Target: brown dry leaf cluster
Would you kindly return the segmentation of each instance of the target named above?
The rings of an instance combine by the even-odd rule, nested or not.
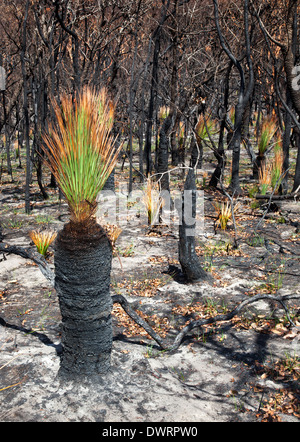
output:
[[[226,248],[216,247],[210,246],[210,248],[204,248],[198,245],[195,249],[197,254],[201,256],[202,256],[208,253],[208,251],[216,257],[217,256],[247,256],[242,254],[241,250],[233,248],[229,243]]]
[[[263,401],[260,411],[257,416],[263,422],[280,422],[281,420],[280,414],[286,414],[291,415],[297,418],[300,418],[300,400],[299,389],[293,389],[288,387],[279,389],[276,393],[272,394]],[[257,364],[258,369],[257,374],[263,379],[269,378],[276,382],[276,381],[283,382],[283,383],[293,381],[299,384],[300,378],[300,362],[299,358],[295,356],[296,357],[290,357],[283,360],[279,360],[270,367],[262,366]]]
[[[260,333],[273,334],[283,337],[286,339],[294,339],[297,335],[298,332],[289,329],[287,320],[284,318],[279,319],[267,317],[263,315],[255,315],[254,317],[248,318],[244,316],[235,316],[231,321],[234,326],[238,330],[242,329],[247,330],[252,329]],[[300,326],[300,322],[294,317],[294,322],[297,327]]]
[[[192,306],[186,306],[178,305],[172,309],[172,313],[186,317],[193,315],[191,314],[196,314],[196,319],[203,318],[207,315],[205,314],[204,310],[204,307],[198,303]]]
[[[178,305],[172,309],[172,313],[187,318],[186,323],[182,327],[183,329],[186,325],[193,320],[206,319],[220,314],[220,311],[218,311],[217,306],[210,303],[205,304],[198,302],[194,304],[186,306]],[[211,325],[203,326],[204,331],[210,331],[216,328],[216,323]],[[219,325],[223,323],[223,321],[219,321],[218,324]]]
[[[282,420],[279,414],[281,413],[296,416],[294,417],[300,418],[300,400],[298,394],[287,389],[282,389],[277,393],[273,396],[270,397],[268,401],[266,401],[262,409],[262,412],[257,415],[257,417],[260,417],[262,422],[281,422]]]
[[[126,288],[126,290],[130,295],[139,297],[150,298],[156,296],[158,288],[164,285],[167,282],[161,278],[146,278],[142,280],[125,280],[116,284],[118,289]],[[128,337],[137,336],[142,336],[152,339],[145,330],[137,325],[124,311],[119,305],[114,305],[112,313],[117,319],[120,326],[122,326],[126,329],[122,332]],[[168,317],[162,318],[155,314],[151,315],[147,315],[142,312],[137,310],[137,314],[149,324],[153,329],[157,333],[164,338],[171,327]]]
[[[245,292],[245,295],[252,296],[259,294],[276,294],[278,289],[277,289],[276,285],[275,285],[271,283],[265,283],[263,288],[262,286],[257,286]]]
[[[149,257],[148,260],[150,263],[155,264],[165,263],[168,262],[168,258],[165,256],[152,256],[154,257]]]
[[[118,304],[114,304],[113,308],[112,313],[118,321],[119,326],[123,326],[124,328],[123,334],[128,337],[140,336],[141,337],[147,337],[148,339],[152,339],[145,330],[136,324]],[[165,317],[161,318],[156,315],[147,315],[137,309],[136,313],[143,319],[152,327],[154,331],[162,337],[166,337],[167,333],[171,327],[169,320]]]
[[[149,297],[153,297],[157,295],[157,290],[164,285],[166,281],[160,278],[150,279],[146,278],[140,281],[136,280],[132,280],[130,281],[125,279],[123,282],[117,284],[118,288],[126,288],[127,292],[134,296]]]
[[[284,359],[280,359],[273,363],[269,365],[263,365],[256,361],[256,371],[257,375],[264,379],[268,378],[274,381],[289,381],[291,380],[296,381],[300,381],[300,359],[296,356],[288,356]]]
[[[102,226],[111,242],[113,248],[114,246],[115,248],[115,244],[118,238],[122,232],[122,230],[119,226],[111,224],[105,223],[107,224],[102,224]]]

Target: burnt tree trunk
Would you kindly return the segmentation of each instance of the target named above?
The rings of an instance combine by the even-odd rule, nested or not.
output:
[[[297,132],[296,141],[298,150],[297,155],[296,166],[294,180],[292,192],[296,192],[298,189],[300,185],[300,134],[298,133]]]
[[[152,39],[154,43],[154,47],[152,65],[151,83],[149,103],[145,139],[144,154],[146,162],[146,177],[151,173],[153,167],[153,163],[151,155],[152,137],[152,128],[154,120],[155,101],[157,94],[158,83],[159,77],[158,78],[159,64],[159,58],[161,42],[162,30],[167,17],[168,7],[169,9],[170,0],[166,1],[166,5],[164,1],[161,10],[161,18],[159,23],[152,36]]]
[[[23,93],[24,97],[23,102],[24,124],[25,139],[26,145],[26,172],[25,195],[25,210],[26,214],[29,214],[31,209],[30,204],[30,192],[31,170],[30,143],[29,135],[30,127],[30,121],[28,109],[28,83],[26,68],[26,58],[25,56],[27,44],[27,37],[26,33],[28,17],[29,4],[29,0],[27,0],[26,5],[25,15],[23,23],[22,47],[20,56],[21,60],[21,66],[23,81]]]
[[[172,124],[172,119],[169,114],[164,121],[161,128],[160,134],[159,145],[157,155],[157,173],[162,175],[158,175],[161,179],[160,181],[161,185],[161,189],[169,191],[170,190],[169,185],[168,165],[169,151],[169,134]]]
[[[185,275],[187,282],[196,282],[210,279],[210,277],[203,269],[201,265],[195,249],[196,221],[196,203],[197,193],[195,179],[195,175],[193,169],[190,169],[187,176],[184,188],[184,191],[182,199],[182,208],[178,207],[180,213],[179,238],[179,259],[183,274]]]
[[[111,318],[112,300],[110,294],[110,278],[112,255],[111,245],[103,229],[95,223],[91,226],[83,226],[80,230],[70,223],[65,226],[56,239],[55,264],[55,287],[58,294],[63,326],[62,335],[62,352],[59,375],[68,378],[89,377],[107,372],[110,367],[110,358],[112,346],[112,323]]]
[[[280,187],[280,192],[283,194],[287,194],[288,192],[289,164],[289,155],[291,139],[292,129],[292,118],[290,112],[286,111],[284,122],[284,130],[282,142],[283,160],[283,164],[282,173],[286,172],[282,179]],[[287,99],[287,106],[292,107],[291,97],[288,88],[286,93]]]
[[[221,30],[219,18],[218,4],[218,0],[213,0],[215,21],[217,31],[222,48],[238,71],[240,76],[240,87],[238,101],[235,107],[235,120],[233,137],[230,145],[232,148],[232,172],[230,188],[232,192],[239,194],[243,192],[240,186],[239,175],[240,152],[242,139],[242,134],[243,118],[246,107],[252,95],[254,84],[254,78],[253,65],[251,57],[251,44],[249,30],[249,25],[248,8],[249,4],[248,0],[244,0],[244,16],[245,38],[245,43],[249,80],[247,87],[247,89],[245,83],[245,72],[239,60],[233,54],[227,44]]]
[[[253,164],[253,178],[257,180],[258,178],[259,180],[260,170],[261,172],[263,168],[266,163],[266,156],[263,154],[258,154]]]
[[[155,100],[157,92],[158,76],[159,57],[160,47],[160,32],[158,32],[155,39],[155,40],[152,69],[152,76],[150,93],[149,106],[148,110],[146,132],[145,137],[145,141],[144,154],[146,162],[146,177],[151,173],[153,167],[153,163],[151,155],[152,141],[152,129],[154,118],[154,110]]]
[[[222,119],[221,121],[219,139],[217,152],[214,152],[216,158],[218,162],[217,166],[211,177],[209,185],[216,188],[218,185],[226,165],[226,156],[224,148],[224,131],[226,127],[226,120],[228,107],[229,93],[229,83],[230,75],[233,64],[234,63],[230,60],[228,68],[226,72],[224,83],[224,103],[221,111],[222,115]]]
[[[195,132],[193,132],[192,135],[190,145],[191,156],[190,161],[190,167],[193,168],[201,169],[202,165],[203,155],[203,147],[200,142],[199,144],[197,141],[197,136]],[[197,123],[199,116],[195,114],[193,117],[193,123],[192,121],[193,129],[196,128]],[[201,109],[200,112],[201,114]]]

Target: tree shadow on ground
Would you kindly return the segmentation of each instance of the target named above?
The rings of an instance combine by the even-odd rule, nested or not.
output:
[[[54,347],[58,356],[61,354],[62,350],[61,344],[55,344],[46,334],[27,328],[13,324],[7,323],[4,319],[0,317],[0,326],[2,326],[8,329],[10,329],[18,331],[24,334],[33,336],[38,338],[44,345]]]

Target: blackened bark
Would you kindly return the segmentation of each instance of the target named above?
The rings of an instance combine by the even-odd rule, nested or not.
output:
[[[17,131],[17,144],[18,142],[17,151],[17,155],[18,161],[19,163],[17,167],[18,169],[22,169],[21,156],[21,147],[23,143],[23,130],[21,133],[20,129],[21,125],[20,119],[19,104],[20,103],[16,102],[16,127],[18,128]]]
[[[115,192],[115,168],[114,168],[106,181],[104,186],[102,190],[108,190],[114,192]],[[116,149],[119,148],[120,144],[120,133],[119,135],[118,130],[115,126],[113,129],[113,135],[115,140],[115,145]]]
[[[81,83],[81,74],[79,64],[79,56],[80,44],[80,40],[76,32],[69,27],[65,24],[63,14],[64,16],[64,10],[62,13],[62,17],[59,13],[59,4],[58,0],[55,0],[55,13],[58,20],[63,30],[72,36],[72,48],[73,68],[74,72],[73,89],[73,95],[75,96],[76,91],[79,91]]]
[[[112,298],[113,303],[119,303],[128,315],[133,320],[141,327],[159,344],[161,348],[167,350],[167,347],[163,340],[149,325],[132,307],[128,302],[124,296],[120,295],[113,295]]]
[[[193,131],[190,144],[191,157],[190,160],[190,167],[193,168],[198,167],[196,168],[200,168],[202,167],[198,164],[201,163],[202,165],[202,160],[203,150],[202,152],[202,156],[200,150],[199,145],[196,140],[196,135]],[[196,127],[198,119],[198,115],[194,115],[192,124],[194,129]]]
[[[251,114],[252,103],[252,99],[251,98],[246,107],[243,118],[242,131],[242,140],[248,155],[252,164],[254,164],[256,157],[255,153],[253,149],[252,144],[250,140],[250,134],[249,129]]]
[[[226,156],[224,148],[224,133],[226,125],[227,112],[228,108],[229,92],[229,84],[230,74],[233,64],[234,63],[230,60],[228,68],[226,74],[224,88],[224,103],[222,109],[222,118],[220,128],[219,140],[218,145],[218,150],[214,153],[218,162],[217,166],[211,177],[209,185],[212,187],[217,187],[221,178],[224,169],[226,165]]]
[[[266,162],[266,158],[264,154],[258,154],[255,161],[254,160],[253,169],[253,178],[255,179],[259,179],[259,171],[261,171]]]
[[[10,154],[10,138],[8,128],[8,121],[6,107],[6,102],[5,91],[2,91],[3,105],[4,118],[5,136],[5,141],[7,160],[7,171],[8,173],[11,177],[11,181],[13,182],[12,168]]]
[[[232,148],[232,174],[230,188],[237,193],[241,193],[240,183],[239,176],[240,154],[241,143],[242,139],[242,124],[244,108],[243,102],[244,98],[243,93],[240,93],[239,101],[235,108],[235,126],[233,138],[231,142]]]
[[[56,189],[57,187],[57,185],[55,177],[53,174],[54,173],[51,173],[50,182],[48,187],[51,188]]]
[[[42,167],[43,159],[44,154],[41,148],[41,134],[45,129],[47,113],[47,95],[46,88],[47,90],[46,82],[42,80],[42,81],[35,83],[34,81],[32,84],[32,94],[34,106],[34,131],[33,152],[36,153],[35,158],[35,164],[37,176],[37,181],[42,195],[44,200],[48,199],[49,196],[44,187],[43,182],[43,171]],[[41,130],[38,129],[41,127]]]
[[[23,82],[23,88],[24,98],[23,102],[24,122],[25,135],[26,149],[26,173],[25,196],[25,210],[26,214],[30,214],[30,192],[31,170],[30,145],[29,134],[30,122],[29,118],[28,105],[28,95],[27,78],[25,56],[27,44],[26,30],[27,26],[28,14],[29,4],[29,0],[27,0],[26,7],[25,15],[23,25],[22,48],[20,56],[21,58],[21,63]]]
[[[288,24],[289,28],[288,33],[288,41],[289,47],[286,58],[284,56],[284,62],[287,79],[287,107],[291,108],[293,103],[299,118],[300,114],[300,96],[299,91],[294,89],[292,77],[294,64],[296,60],[296,56],[298,43],[298,24],[297,1],[291,0],[289,5]],[[285,174],[282,181],[280,189],[284,195],[288,192],[289,157],[290,140],[291,136],[292,122],[292,114],[286,110],[285,123],[285,128],[282,145],[283,151],[283,171]],[[283,54],[285,55],[285,50],[283,50]]]
[[[175,338],[172,346],[168,348],[168,351],[174,351],[178,349],[184,337],[193,329],[197,327],[201,327],[204,325],[212,324],[221,321],[229,321],[244,309],[247,305],[266,299],[274,301],[280,303],[284,309],[291,325],[294,324],[290,317],[288,309],[285,303],[288,299],[299,298],[299,295],[287,295],[282,297],[265,294],[259,294],[245,300],[236,306],[233,310],[228,313],[215,316],[216,317],[207,318],[189,322],[187,326],[182,329]]]
[[[147,124],[145,137],[145,141],[144,154],[146,162],[146,177],[152,172],[153,163],[151,155],[152,135],[152,129],[154,117],[154,111],[155,97],[157,93],[158,79],[159,60],[160,48],[160,44],[162,29],[167,17],[167,12],[170,4],[170,0],[166,1],[168,2],[163,2],[161,13],[161,18],[159,23],[153,34],[152,39],[154,42],[154,46],[152,68],[152,73],[150,95],[148,112],[147,119]]]
[[[195,138],[196,148],[194,145],[194,153],[196,150],[198,154],[197,163],[197,167],[198,169],[202,169],[203,161],[203,152],[204,154],[203,144],[202,140],[197,136]]]
[[[284,121],[284,130],[282,142],[283,164],[282,173],[285,172],[280,187],[280,192],[287,195],[288,190],[288,186],[289,164],[289,154],[291,138],[292,124],[292,118],[290,113],[286,111]],[[287,87],[287,106],[291,108],[292,104],[290,94]]]
[[[162,174],[160,182],[161,184],[161,189],[169,191],[169,176],[167,172],[168,170],[169,145],[169,133],[172,123],[172,119],[169,114],[164,121],[161,128],[160,135],[158,151],[157,156],[157,173]]]
[[[62,318],[62,345],[63,349],[59,373],[61,377],[75,378],[97,375],[107,372],[110,367],[110,359],[112,344],[112,323],[111,318],[112,300],[110,294],[110,278],[112,255],[111,245],[102,228],[95,224],[91,227],[87,227],[80,232],[69,224],[59,233],[56,241],[55,262],[55,285],[58,295]]]
[[[299,188],[300,184],[300,136],[298,133],[296,138],[298,150],[297,157],[295,174],[294,178],[294,182],[292,192],[296,192]]]
[[[170,28],[172,47],[172,69],[170,87],[170,96],[171,100],[170,107],[170,113],[175,116],[174,121],[174,126],[171,134],[170,135],[170,145],[171,151],[172,165],[178,166],[179,162],[179,158],[178,145],[176,142],[176,131],[179,126],[180,118],[180,113],[177,111],[175,103],[176,103],[178,95],[178,67],[179,63],[178,50],[178,25],[177,27],[178,19],[178,0],[174,0],[174,9],[172,14],[173,22]]]
[[[180,218],[181,221],[179,227],[179,260],[181,265],[182,271],[188,282],[194,282],[211,279],[210,277],[203,269],[201,265],[195,249],[196,219],[196,201],[197,195],[195,179],[195,175],[193,169],[190,169],[187,176],[184,188]],[[180,212],[180,207],[178,207],[178,208]]]
[[[289,90],[292,102],[297,113],[300,117],[300,92],[298,88],[293,87],[293,84],[295,77],[294,69],[295,65],[295,55],[297,43],[297,32],[298,13],[297,9],[298,5],[298,0],[290,0],[288,6],[288,11],[286,27],[287,30],[286,35],[286,40],[285,44],[281,45],[281,49],[283,56],[284,63],[284,67],[286,74],[287,82],[287,86]]]
[[[46,200],[50,197],[49,196],[44,187],[43,182],[42,166],[42,162],[40,158],[37,158],[36,173],[37,171],[37,179],[38,185],[40,189],[43,199]]]
[[[247,59],[247,63],[249,70],[249,82],[247,88],[245,86],[245,75],[241,64],[228,47],[223,35],[220,27],[218,7],[218,0],[213,0],[215,20],[217,31],[222,48],[239,72],[240,78],[240,88],[238,102],[235,108],[235,121],[233,138],[230,144],[232,148],[232,174],[230,187],[233,192],[238,193],[242,193],[239,181],[239,173],[240,151],[242,136],[242,128],[244,112],[252,94],[254,85],[254,79],[253,66],[251,58],[251,45],[249,33],[248,12],[248,0],[244,0],[244,16],[245,38],[245,42]]]
[[[195,137],[193,134],[191,139],[190,146],[191,156],[190,163],[190,167],[194,168],[199,161],[200,153],[198,149],[198,146],[196,142]]]
[[[177,141],[176,133],[179,127],[180,119],[180,115],[177,111],[174,126],[170,135],[170,146],[172,162],[172,165],[177,166],[178,166],[180,159],[179,145]]]
[[[146,163],[146,174],[147,176],[152,172],[153,163],[151,155],[152,139],[152,132],[154,109],[154,104],[156,91],[158,80],[158,65],[160,46],[160,32],[158,32],[155,41],[153,60],[152,75],[150,95],[149,105],[147,119],[146,135],[144,152]]]

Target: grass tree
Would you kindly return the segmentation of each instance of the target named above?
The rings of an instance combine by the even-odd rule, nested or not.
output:
[[[274,158],[266,161],[262,166],[259,172],[259,181],[261,194],[264,195],[266,194],[268,190],[277,191],[280,185],[285,174],[283,174],[283,161],[284,159],[281,141],[278,139],[274,146]]]
[[[42,256],[46,257],[48,252],[48,249],[51,244],[55,240],[56,236],[56,232],[47,231],[43,232],[35,231],[31,231],[30,233],[29,231],[29,236],[37,248],[37,250]]]
[[[159,220],[159,214],[164,204],[163,198],[160,193],[159,184],[153,181],[150,176],[149,176],[144,187],[142,201],[147,212],[148,226],[156,224]]]
[[[258,151],[255,163],[253,169],[253,176],[258,179],[263,170],[266,166],[266,156],[272,140],[274,136],[278,129],[276,122],[273,116],[267,118],[263,121],[261,133],[258,142]]]
[[[55,286],[59,299],[62,318],[62,353],[60,367],[60,375],[70,377],[90,376],[106,372],[109,368],[112,343],[110,280],[112,253],[112,247],[104,229],[97,224],[95,214],[97,205],[96,198],[104,185],[116,163],[119,150],[111,133],[114,116],[114,105],[108,100],[105,89],[98,93],[86,87],[74,101],[71,96],[62,97],[61,106],[53,103],[57,122],[49,126],[48,132],[44,134],[46,161],[68,203],[70,215],[69,221],[58,234],[55,245]]]

